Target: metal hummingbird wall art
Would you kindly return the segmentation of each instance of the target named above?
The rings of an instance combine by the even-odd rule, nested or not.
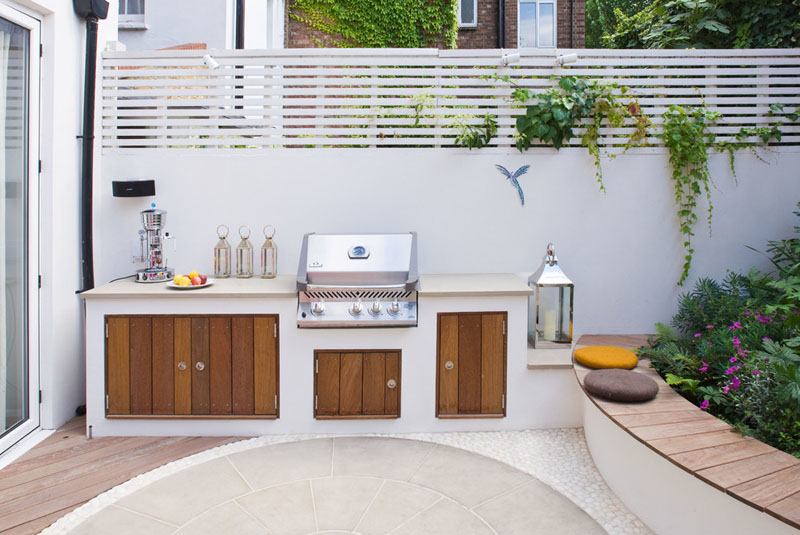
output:
[[[526,174],[531,165],[525,165],[516,170],[512,175],[504,166],[497,164],[495,166],[506,178],[510,180],[512,185],[517,189],[520,199],[522,207],[524,204],[524,194],[522,189],[519,183],[518,179],[521,175]]]

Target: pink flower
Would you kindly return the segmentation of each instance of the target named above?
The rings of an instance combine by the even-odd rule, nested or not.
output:
[[[702,366],[699,369],[699,371],[704,372],[708,370],[708,367],[709,365],[703,361],[701,361]]]
[[[713,345],[712,342],[707,342],[708,347],[709,346],[712,346]]]
[[[770,361],[770,360],[767,356],[765,359],[764,357],[764,362],[767,363],[771,362]]]
[[[747,316],[748,316],[752,313],[748,310],[747,310],[743,312],[745,313],[744,314]]]
[[[722,390],[723,395],[728,393],[730,388],[729,385],[725,385]]]
[[[705,399],[702,403],[699,408],[702,410],[707,410],[709,405],[709,400],[707,399]]]
[[[738,388],[740,385],[740,381],[738,377],[734,376],[731,380],[731,387],[734,389]]]
[[[759,315],[758,314],[757,318],[759,322],[763,323],[767,323],[767,325],[771,321],[769,317],[763,317]]]
[[[730,375],[740,369],[741,368],[737,365],[734,365],[726,370],[725,373],[726,375]]]
[[[715,327],[712,325],[706,325],[706,328],[708,329],[712,329]]]
[[[763,339],[762,337],[762,341],[766,342],[767,341],[772,341],[772,339],[768,337],[764,337]]]
[[[743,328],[740,322],[736,321],[733,325],[729,327],[729,330],[738,329],[743,329]]]
[[[734,336],[733,339],[733,344],[736,345],[740,345],[741,343],[740,339],[738,337]]]
[[[728,360],[732,363],[737,362],[738,360],[738,358],[736,357],[732,357]]]
[[[694,336],[696,338],[698,338],[702,336],[702,334],[700,333],[695,333]]]
[[[752,370],[752,372],[754,375],[758,375],[762,373],[761,371],[757,370]]]

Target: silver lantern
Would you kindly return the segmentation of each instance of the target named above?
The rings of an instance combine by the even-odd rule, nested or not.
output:
[[[231,248],[229,243],[226,238],[229,232],[227,225],[220,225],[217,230],[219,240],[214,249],[214,276],[217,278],[226,278],[230,277],[231,271]]]
[[[571,344],[573,331],[573,308],[574,284],[563,272],[558,264],[558,260],[554,252],[554,244],[548,243],[543,264],[528,280],[528,286],[535,291],[529,300],[528,337],[534,348],[555,348],[562,347],[566,344]]]
[[[250,232],[249,227],[242,225],[239,230],[241,240],[239,244],[236,248],[236,276],[239,278],[250,278],[253,274],[254,252],[253,247],[249,240]]]
[[[261,278],[274,278],[277,273],[277,247],[273,240],[275,233],[275,228],[271,225],[266,225],[263,230],[265,238],[265,241],[261,248]]]

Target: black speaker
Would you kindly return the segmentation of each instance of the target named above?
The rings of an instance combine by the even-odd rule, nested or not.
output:
[[[106,19],[109,8],[109,3],[105,0],[73,0],[74,9],[77,15],[82,18],[85,19],[91,16],[101,19]]]
[[[146,179],[142,180],[112,181],[112,192],[114,197],[136,197],[155,196],[155,182],[151,179]]]

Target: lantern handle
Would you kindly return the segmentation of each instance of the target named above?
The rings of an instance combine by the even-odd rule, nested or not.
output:
[[[546,247],[546,262],[551,266],[555,265],[556,259],[554,249],[554,245],[551,241]]]

